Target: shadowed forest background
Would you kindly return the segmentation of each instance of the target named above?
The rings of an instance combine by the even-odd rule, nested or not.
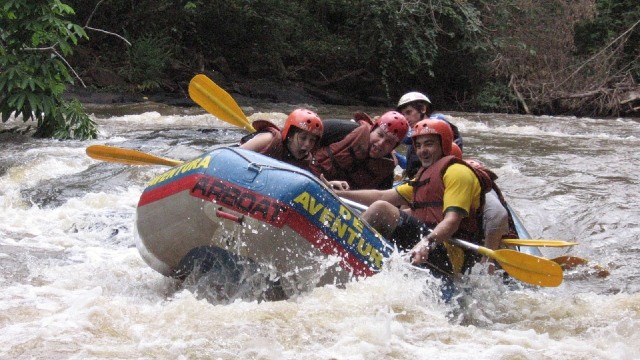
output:
[[[496,0],[492,1],[354,0],[270,0],[180,1],[169,0],[109,1],[70,0],[63,2],[75,11],[60,16],[78,26],[77,42],[67,54],[46,52],[46,46],[56,47],[55,41],[33,45],[33,34],[26,33],[22,48],[39,48],[38,56],[63,59],[74,88],[85,87],[95,92],[105,91],[129,93],[162,94],[185,99],[188,81],[197,73],[204,73],[230,92],[273,101],[296,100],[282,89],[292,89],[324,103],[393,106],[402,93],[415,90],[427,93],[437,110],[475,111],[587,116],[638,116],[640,108],[640,3],[636,0]],[[37,6],[25,0],[9,0],[6,8],[21,2],[25,12]],[[0,29],[15,26],[4,17]],[[3,48],[11,50],[10,41],[3,36]],[[45,0],[41,3],[62,4],[59,0]]]

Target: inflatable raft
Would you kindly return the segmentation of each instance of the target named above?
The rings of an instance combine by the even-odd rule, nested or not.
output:
[[[230,253],[237,258],[247,259],[283,276],[314,278],[313,286],[343,283],[355,278],[371,276],[380,270],[394,248],[372,228],[357,216],[357,211],[333,193],[309,172],[254,152],[234,147],[226,147],[217,149],[176,167],[152,179],[140,197],[136,215],[136,243],[141,256],[151,267],[165,276],[178,277],[182,260],[194,249],[205,247]]]
[[[141,195],[136,212],[136,245],[142,257],[153,269],[166,276],[183,279],[192,274],[222,274],[226,273],[232,276],[217,281],[220,286],[227,287],[255,276],[267,276],[267,283],[283,290],[282,282],[286,282],[285,296],[328,284],[340,285],[357,278],[370,276],[379,272],[395,248],[358,216],[363,206],[338,197],[309,172],[254,152],[234,147],[223,147],[181,164],[152,179]],[[557,264],[542,258],[539,249],[533,246],[519,246],[519,251],[488,254],[474,245],[466,244],[497,260],[510,275],[528,283],[544,286],[558,286],[562,280],[562,270]],[[511,210],[520,238],[528,235],[515,213]],[[199,272],[193,272],[200,265]]]

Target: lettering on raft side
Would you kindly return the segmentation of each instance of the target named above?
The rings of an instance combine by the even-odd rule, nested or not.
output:
[[[311,217],[315,217],[320,224],[328,229],[343,245],[348,250],[368,259],[379,270],[382,266],[383,256],[381,252],[366,240],[362,235],[364,228],[364,223],[347,208],[341,204],[337,214],[306,191],[299,194],[293,201],[302,206]]]
[[[285,205],[277,201],[254,192],[245,188],[239,187],[219,179],[206,176],[200,178],[191,190],[191,194],[202,199],[216,203],[222,204],[231,209],[251,216],[262,221],[281,228],[285,222],[288,209]]]
[[[181,165],[153,178],[147,186],[152,186],[170,179],[174,177],[192,170],[202,168],[208,168],[211,160],[211,155],[207,155],[207,156],[195,159],[187,163]]]

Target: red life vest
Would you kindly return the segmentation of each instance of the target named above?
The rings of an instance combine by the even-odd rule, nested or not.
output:
[[[323,174],[327,180],[338,180],[347,181],[352,189],[388,189],[392,185],[395,162],[390,156],[375,159],[369,157],[369,148],[371,127],[366,121],[360,121],[360,126],[349,133],[341,140],[314,151],[315,163],[311,165],[311,170],[315,175]]]
[[[478,169],[473,168],[465,162],[452,156],[445,156],[427,168],[421,168],[418,172],[414,180],[410,183],[413,187],[413,199],[410,205],[412,210],[413,216],[433,227],[444,219],[443,199],[445,190],[443,177],[449,166],[456,163],[465,165],[474,172],[480,183],[482,191],[480,198],[480,208],[471,208],[467,217],[463,218],[458,229],[453,237],[464,239],[478,244],[482,244],[483,234],[481,230],[482,225],[482,207],[484,202],[484,198],[483,194],[491,190],[492,182],[488,174]]]

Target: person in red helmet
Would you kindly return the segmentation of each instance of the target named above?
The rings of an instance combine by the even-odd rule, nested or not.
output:
[[[403,115],[395,111],[389,111],[372,121],[369,116],[363,113],[356,113],[354,117],[356,121],[330,120],[325,122],[326,134],[319,146],[313,153],[316,160],[311,167],[315,175],[321,175],[339,189],[349,188],[354,189],[390,189],[393,185],[394,171],[396,163],[391,154],[404,138],[409,130],[408,122]]]
[[[297,109],[290,113],[286,120],[282,130],[268,120],[258,120],[251,123],[257,132],[243,137],[240,141],[240,147],[245,149],[252,150],[299,167],[308,170],[310,169],[310,165],[313,161],[312,151],[323,135],[324,127],[323,123],[319,116],[313,111],[306,109]]]
[[[483,236],[478,219],[481,211],[481,195],[491,187],[491,180],[487,174],[481,171],[477,171],[463,161],[452,155],[453,132],[445,121],[434,119],[427,119],[418,122],[413,129],[412,138],[421,166],[414,179],[393,189],[383,190],[336,191],[337,195],[369,206],[361,216],[385,237],[397,245],[400,250],[409,252],[413,264],[424,264],[436,275],[450,275],[463,272],[470,268],[479,258],[476,254],[449,244],[446,239],[455,237],[478,244],[482,242]],[[408,205],[407,209],[398,209],[403,205]]]
[[[454,143],[452,144],[451,155],[459,159],[462,159],[463,155],[462,151],[458,145]]]

